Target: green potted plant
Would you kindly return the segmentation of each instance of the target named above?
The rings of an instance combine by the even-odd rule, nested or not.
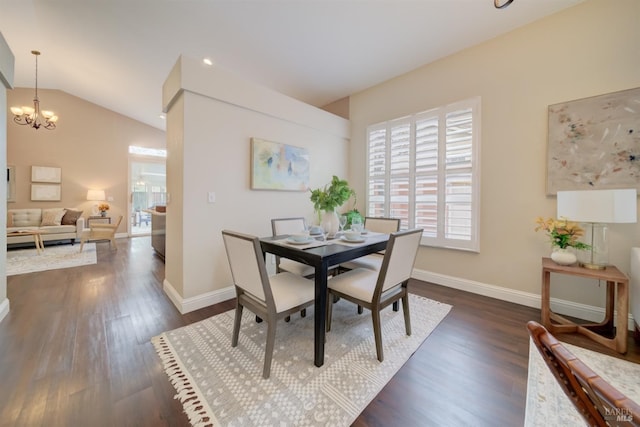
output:
[[[339,223],[338,216],[335,209],[341,206],[352,196],[355,196],[355,191],[351,188],[346,180],[342,180],[338,177],[334,175],[330,183],[321,188],[310,190],[311,194],[310,199],[314,205],[314,209],[318,214],[319,221],[324,230],[330,234],[334,234],[338,231]],[[324,210],[324,215],[321,214]]]
[[[359,211],[359,210],[354,207],[354,208],[343,214],[347,216],[347,221],[344,228],[348,230],[351,226],[354,217],[355,218],[360,218],[361,222],[364,222],[364,218],[360,212]],[[354,205],[355,207],[355,202]]]

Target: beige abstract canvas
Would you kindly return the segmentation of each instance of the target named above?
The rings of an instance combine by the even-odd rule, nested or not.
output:
[[[552,105],[548,109],[547,194],[556,194],[558,190],[579,190],[625,188],[635,188],[640,190],[640,87],[618,92]]]

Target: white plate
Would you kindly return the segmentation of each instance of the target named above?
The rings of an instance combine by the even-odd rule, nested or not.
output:
[[[347,236],[342,236],[341,239],[342,240],[346,242],[353,243],[361,243],[365,241],[365,238],[360,238],[352,240],[347,238],[345,237]]]
[[[286,241],[291,244],[298,245],[303,245],[311,243],[315,241],[315,240],[310,238],[305,241],[297,241],[291,238],[287,238]]]

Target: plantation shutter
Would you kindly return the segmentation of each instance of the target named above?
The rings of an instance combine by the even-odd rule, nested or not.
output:
[[[386,137],[387,133],[385,125],[384,127],[371,128],[368,135],[369,144],[368,145],[368,168],[369,172],[368,191],[368,200],[367,211],[369,216],[385,217],[386,213],[385,208],[387,198],[386,195],[386,184],[385,180],[386,174],[386,160],[387,156],[386,151]]]
[[[441,247],[479,251],[478,227],[479,219],[478,202],[479,198],[478,159],[480,132],[480,97],[368,127],[368,188],[367,215],[392,217],[401,219],[401,229],[423,228],[422,244]]]

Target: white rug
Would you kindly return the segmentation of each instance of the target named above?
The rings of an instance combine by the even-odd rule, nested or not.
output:
[[[238,347],[232,348],[230,342],[232,333],[234,309],[194,324],[162,334],[151,339],[178,394],[176,398],[181,401],[193,426],[349,426],[428,336],[451,309],[449,305],[412,295],[410,300],[412,336],[406,336],[402,311],[393,312],[390,306],[382,312],[383,339],[385,361],[381,363],[377,361],[370,312],[357,316],[355,305],[341,299],[334,307],[332,330],[327,336],[324,365],[319,369],[313,365],[313,308],[308,309],[307,317],[293,316],[290,323],[278,322],[274,353],[270,379],[262,379],[266,333],[266,323],[256,323],[254,314],[244,309]]]
[[[561,388],[539,353],[534,343],[530,340],[530,346],[525,423],[525,427],[570,426],[584,426],[586,423]],[[636,402],[640,402],[640,365],[592,351],[566,343],[562,343],[572,353],[604,379],[620,390],[624,394]]]
[[[7,276],[57,269],[75,267],[97,263],[95,242],[85,244],[82,252],[79,252],[80,248],[80,244],[70,245],[61,245],[45,246],[45,250],[38,254],[35,248],[31,249],[7,250],[6,272]]]

